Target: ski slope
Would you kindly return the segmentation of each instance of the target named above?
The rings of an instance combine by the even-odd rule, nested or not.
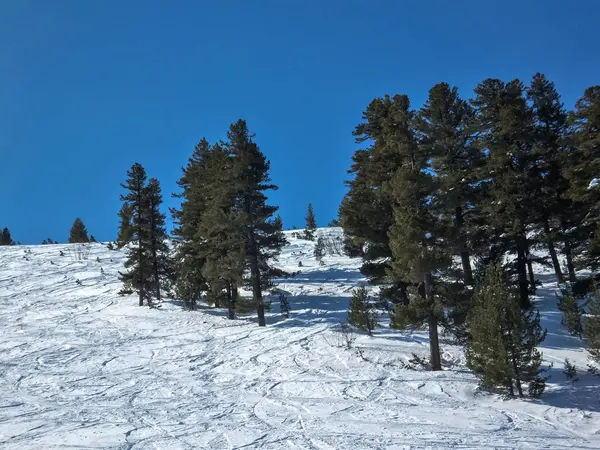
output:
[[[537,301],[550,335],[542,348],[547,362],[555,362],[547,392],[540,400],[506,400],[477,390],[477,382],[465,367],[462,350],[443,341],[444,370],[436,373],[404,367],[413,353],[428,357],[426,332],[397,332],[383,325],[372,338],[359,334],[352,349],[345,348],[338,324],[345,320],[350,290],[364,281],[358,270],[360,262],[339,254],[342,232],[338,229],[320,229],[330,251],[321,267],[312,256],[313,243],[291,237],[277,264],[288,271],[302,271],[296,277],[282,280],[278,288],[289,296],[293,317],[283,321],[275,296],[265,329],[257,327],[254,313],[229,322],[225,311],[206,307],[186,313],[176,301],[165,302],[160,310],[138,307],[135,296],[119,297],[118,271],[122,268],[124,254],[93,243],[88,258],[79,262],[68,245],[0,247],[0,448],[5,449],[301,449],[440,449],[451,448],[600,449],[600,416],[599,381],[585,373],[586,355],[579,341],[568,336],[561,326],[550,272],[537,275],[544,282]],[[571,384],[561,372],[565,356],[576,362],[581,380]]]

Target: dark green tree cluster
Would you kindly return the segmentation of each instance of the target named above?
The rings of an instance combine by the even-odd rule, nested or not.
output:
[[[70,230],[68,241],[70,243],[86,243],[90,242],[87,229],[82,220],[78,216],[74,221],[72,226]]]
[[[157,179],[153,178],[147,181],[147,176],[145,170],[139,163],[135,163],[127,173],[128,177],[122,187],[126,190],[126,194],[121,196],[123,203],[119,216],[121,220],[117,242],[118,247],[126,247],[127,258],[124,264],[126,271],[120,274],[120,278],[124,285],[123,293],[137,291],[139,299],[139,305],[143,306],[145,301],[151,307],[157,307],[161,300],[161,294],[167,287],[171,277],[171,266],[165,221],[165,214],[161,212],[162,198],[160,185]]]
[[[372,284],[380,285],[381,299],[396,304],[391,326],[402,327],[427,323],[430,330],[432,368],[439,368],[437,327],[440,323],[466,338],[464,322],[471,305],[472,286],[483,277],[486,267],[500,263],[518,289],[521,308],[527,309],[536,284],[533,261],[553,267],[558,282],[574,281],[578,264],[588,267],[600,262],[600,179],[594,178],[600,175],[600,87],[588,88],[571,113],[566,111],[554,86],[544,75],[536,74],[528,86],[517,80],[506,82],[490,78],[478,84],[471,100],[461,99],[457,89],[444,82],[433,86],[422,109],[413,110],[406,94],[374,99],[363,113],[363,121],[354,130],[355,141],[369,145],[353,154],[348,191],[339,209],[340,222],[345,234],[347,252],[364,260],[361,271]],[[547,249],[548,258],[534,257],[535,248]]]
[[[252,291],[253,302],[256,306],[260,327],[265,325],[265,304],[262,293],[272,285],[272,280],[277,274],[270,265],[270,261],[278,254],[285,241],[282,230],[283,224],[279,216],[273,217],[279,208],[267,204],[266,193],[278,188],[270,181],[269,172],[270,164],[258,147],[244,120],[240,120],[230,126],[226,140],[212,145],[205,139],[200,140],[178,183],[182,190],[176,197],[181,198],[181,208],[171,210],[175,222],[174,237],[176,243],[177,279],[177,292],[188,308],[192,308],[204,293],[207,300],[217,306],[226,301],[229,318],[234,319],[240,288],[246,286]]]
[[[16,244],[14,240],[12,239],[11,234],[8,228],[5,227],[0,233],[0,244],[1,246],[14,245]]]

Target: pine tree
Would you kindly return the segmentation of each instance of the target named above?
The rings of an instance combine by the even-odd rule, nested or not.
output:
[[[182,191],[172,196],[181,199],[181,205],[179,209],[172,207],[171,212],[174,222],[173,236],[175,244],[175,255],[177,277],[176,286],[178,296],[184,300],[184,305],[188,308],[193,309],[200,298],[202,293],[208,290],[207,282],[201,272],[205,262],[198,252],[198,243],[203,241],[197,237],[198,225],[206,208],[205,189],[206,179],[205,175],[207,161],[211,154],[211,147],[208,141],[204,138],[196,145],[192,155],[189,159],[186,167],[182,169],[182,176],[177,183]]]
[[[379,315],[374,303],[370,301],[366,287],[362,286],[353,291],[349,306],[348,317],[348,322],[360,329],[366,331],[371,335],[373,330],[379,326]]]
[[[490,267],[481,283],[477,285],[473,300],[473,306],[468,318],[470,336],[467,348],[467,364],[479,378],[482,386],[486,388],[502,388],[511,395],[515,395],[515,387],[519,396],[523,397],[523,382],[529,385],[529,395],[538,396],[544,391],[545,379],[541,375],[542,354],[537,350],[537,346],[545,339],[546,331],[541,329],[539,313],[526,310],[522,311],[520,307],[520,300],[512,290],[500,266],[496,265]]]
[[[132,240],[133,229],[132,224],[132,216],[133,212],[131,207],[129,203],[124,202],[118,214],[120,220],[118,234],[116,241],[117,248],[121,248],[123,247]]]
[[[90,238],[89,242],[94,243],[98,242],[97,241],[93,235],[91,235]]]
[[[152,274],[149,280],[147,289],[149,306],[157,306],[152,299],[153,295],[156,302],[160,303],[161,299],[161,287],[165,285],[170,279],[172,275],[171,263],[169,256],[168,238],[165,225],[165,214],[161,212],[160,208],[162,204],[162,195],[159,181],[155,178],[151,178],[144,190],[145,220],[148,228],[147,233],[148,240],[147,245],[149,254],[148,263],[151,268]]]
[[[573,209],[584,213],[574,231],[569,233],[574,247],[573,252],[578,252],[582,265],[595,269],[600,267],[600,145],[600,86],[593,86],[586,89],[583,96],[576,102],[575,109],[569,114],[570,133],[567,142],[570,149],[569,156],[569,164],[565,169],[565,176],[570,180],[568,197],[576,203]]]
[[[564,177],[562,168],[568,165],[570,158],[564,144],[567,133],[567,114],[553,83],[544,76],[538,72],[533,78],[527,92],[527,97],[530,102],[534,117],[534,131],[535,139],[532,151],[535,156],[535,162],[532,168],[532,176],[537,177],[537,182],[533,186],[536,190],[535,197],[538,208],[531,212],[539,212],[537,220],[541,225],[543,232],[543,241],[547,247],[558,283],[564,283],[564,278],[557,255],[556,245],[559,241],[563,243],[566,258],[570,281],[575,281],[575,273],[569,236],[567,230],[573,226],[575,220],[580,213],[580,209],[566,195],[569,185],[568,180]]]
[[[321,262],[322,264],[323,258],[325,255],[325,247],[323,237],[319,236],[315,245],[313,253],[314,253],[314,256],[320,264]]]
[[[246,251],[245,216],[237,200],[237,182],[233,159],[221,145],[215,145],[206,157],[203,175],[203,196],[205,204],[203,212],[199,219],[193,247],[196,256],[202,263],[201,271],[203,278],[210,287],[210,296],[217,307],[224,290],[228,300],[228,318],[234,320],[239,288],[242,284],[246,263]]]
[[[246,261],[249,268],[254,302],[257,306],[257,310],[259,326],[266,326],[265,305],[262,293],[264,287],[269,286],[274,274],[269,263],[279,252],[285,241],[282,231],[271,218],[277,211],[278,207],[267,205],[265,192],[278,189],[276,185],[272,184],[269,175],[270,162],[265,157],[249,132],[245,120],[240,120],[230,126],[228,133],[228,140],[225,144],[225,148],[234,160],[233,170],[235,174],[237,192],[236,199],[239,210],[243,215],[246,241],[245,246]]]
[[[0,245],[15,245],[15,243],[11,236],[9,229],[5,227],[0,234]]]
[[[487,157],[480,174],[484,194],[479,196],[475,206],[485,217],[484,235],[482,243],[487,252],[484,262],[496,263],[508,255],[517,255],[516,260],[509,265],[510,273],[515,275],[518,283],[521,306],[525,308],[530,306],[527,258],[531,244],[527,235],[528,229],[538,215],[540,205],[536,195],[539,179],[536,175],[536,155],[532,150],[535,140],[533,113],[524,96],[524,86],[518,79],[507,83],[494,79],[487,79],[475,88],[476,97],[472,102],[477,108],[479,138],[477,145],[486,150]]]
[[[590,358],[595,364],[600,364],[600,292],[595,285],[587,308],[587,312],[585,320],[584,333],[584,340],[588,347],[587,350]]]
[[[411,110],[409,102],[406,98],[404,114],[398,117],[405,122],[402,133],[397,133],[393,141],[398,155],[398,162],[402,164],[396,171],[391,180],[384,184],[383,188],[392,200],[394,222],[388,232],[390,248],[392,252],[391,266],[388,272],[396,282],[395,284],[414,285],[420,284],[419,297],[407,302],[405,298],[397,304],[391,326],[399,328],[420,325],[424,322],[428,323],[432,370],[441,370],[441,364],[438,334],[440,298],[433,286],[437,279],[450,265],[450,252],[447,246],[447,232],[452,228],[447,219],[436,214],[432,200],[432,193],[439,191],[437,187],[439,180],[428,171],[428,163],[431,159],[426,147],[418,145],[415,130],[415,113]]]
[[[453,226],[451,237],[461,259],[463,280],[466,285],[473,285],[473,277],[470,259],[468,224],[465,224],[465,216],[474,214],[472,207],[475,197],[479,192],[477,188],[477,170],[481,163],[482,158],[479,150],[476,146],[473,137],[475,129],[475,113],[468,103],[459,97],[457,88],[451,87],[446,83],[439,83],[430,90],[428,100],[418,114],[417,127],[421,137],[419,144],[424,153],[430,155],[429,170],[436,174],[438,181],[437,186],[439,190],[432,205],[440,215],[451,218]]]
[[[278,214],[277,214],[274,221],[275,226],[282,231],[284,226],[283,221],[280,215]]]
[[[567,286],[566,288],[561,289],[561,293],[558,297],[558,308],[562,315],[562,323],[572,335],[575,335],[581,337],[583,333],[582,322],[582,311],[578,304],[577,300],[573,294],[571,287]]]
[[[314,234],[317,228],[315,215],[313,209],[312,205],[310,202],[308,205],[307,214],[305,218],[305,233],[306,239],[310,240],[314,240]]]
[[[124,285],[126,290],[134,289],[138,292],[139,306],[144,306],[144,299],[148,299],[149,294],[146,290],[148,283],[148,279],[151,274],[151,267],[149,263],[150,256],[148,252],[148,219],[146,197],[146,173],[143,167],[138,163],[134,163],[127,173],[128,178],[125,183],[120,185],[128,192],[120,197],[125,206],[120,211],[127,209],[131,212],[131,221],[125,225],[126,229],[120,228],[119,237],[128,236],[129,241],[119,241],[120,246],[131,244],[127,249],[127,258],[124,265],[128,272],[120,273],[120,278]]]
[[[88,233],[87,235],[87,230],[82,220],[78,217],[74,221],[70,231],[68,242],[71,243],[85,243],[89,242]]]

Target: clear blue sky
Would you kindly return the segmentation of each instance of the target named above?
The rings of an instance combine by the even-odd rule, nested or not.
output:
[[[323,226],[336,215],[355,144],[351,134],[368,102],[378,95],[408,93],[417,107],[422,104],[429,88],[441,80],[456,85],[467,98],[477,83],[488,77],[529,79],[538,70],[554,80],[567,106],[571,106],[587,86],[600,83],[599,0],[527,0],[487,1],[277,0],[193,1],[175,0],[0,0],[0,226],[9,226],[16,240],[35,244],[48,237],[64,242],[75,216],[80,216],[97,239],[115,239],[121,187],[127,169],[136,160],[162,182],[167,207],[176,204],[170,196],[195,143],[204,135],[212,142],[223,137],[230,122],[245,118],[265,155],[272,161],[272,178],[281,188],[270,200],[280,207],[285,226],[302,225],[307,204],[312,201],[319,224]]]

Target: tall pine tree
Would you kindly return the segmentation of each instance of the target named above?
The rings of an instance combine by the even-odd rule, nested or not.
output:
[[[245,120],[239,120],[231,125],[227,135],[228,139],[225,145],[227,151],[234,159],[233,170],[235,174],[235,184],[237,191],[236,199],[239,210],[243,215],[246,242],[245,247],[246,260],[250,274],[250,283],[257,310],[259,326],[266,326],[265,305],[263,297],[263,288],[269,285],[274,273],[268,263],[279,253],[285,241],[282,231],[271,218],[279,208],[267,204],[266,192],[277,189],[276,185],[272,184],[269,175],[270,164],[253,139],[254,135],[250,135]]]
[[[307,214],[305,218],[305,235],[308,240],[314,240],[314,235],[316,231],[317,227],[316,220],[312,205],[310,202],[308,205]]]
[[[164,287],[170,280],[172,276],[172,272],[171,263],[169,255],[170,251],[167,240],[168,238],[165,225],[165,214],[161,212],[160,208],[162,204],[162,195],[159,181],[155,178],[151,178],[144,190],[144,207],[145,223],[148,227],[147,232],[147,242],[142,242],[142,244],[147,246],[148,260],[149,267],[151,268],[151,275],[148,281],[148,285],[145,291],[148,295],[148,302],[150,306],[154,306],[161,301],[161,287]]]
[[[127,252],[127,258],[123,266],[128,270],[124,273],[120,273],[120,278],[127,289],[133,289],[138,292],[139,306],[143,306],[145,301],[151,293],[146,292],[148,285],[148,278],[152,275],[147,243],[149,239],[148,232],[147,196],[146,181],[147,177],[144,168],[138,163],[134,163],[127,173],[128,178],[125,183],[120,185],[127,191],[126,195],[121,195],[121,199],[124,203],[124,207],[131,211],[131,221],[119,230],[119,236],[129,236]]]

